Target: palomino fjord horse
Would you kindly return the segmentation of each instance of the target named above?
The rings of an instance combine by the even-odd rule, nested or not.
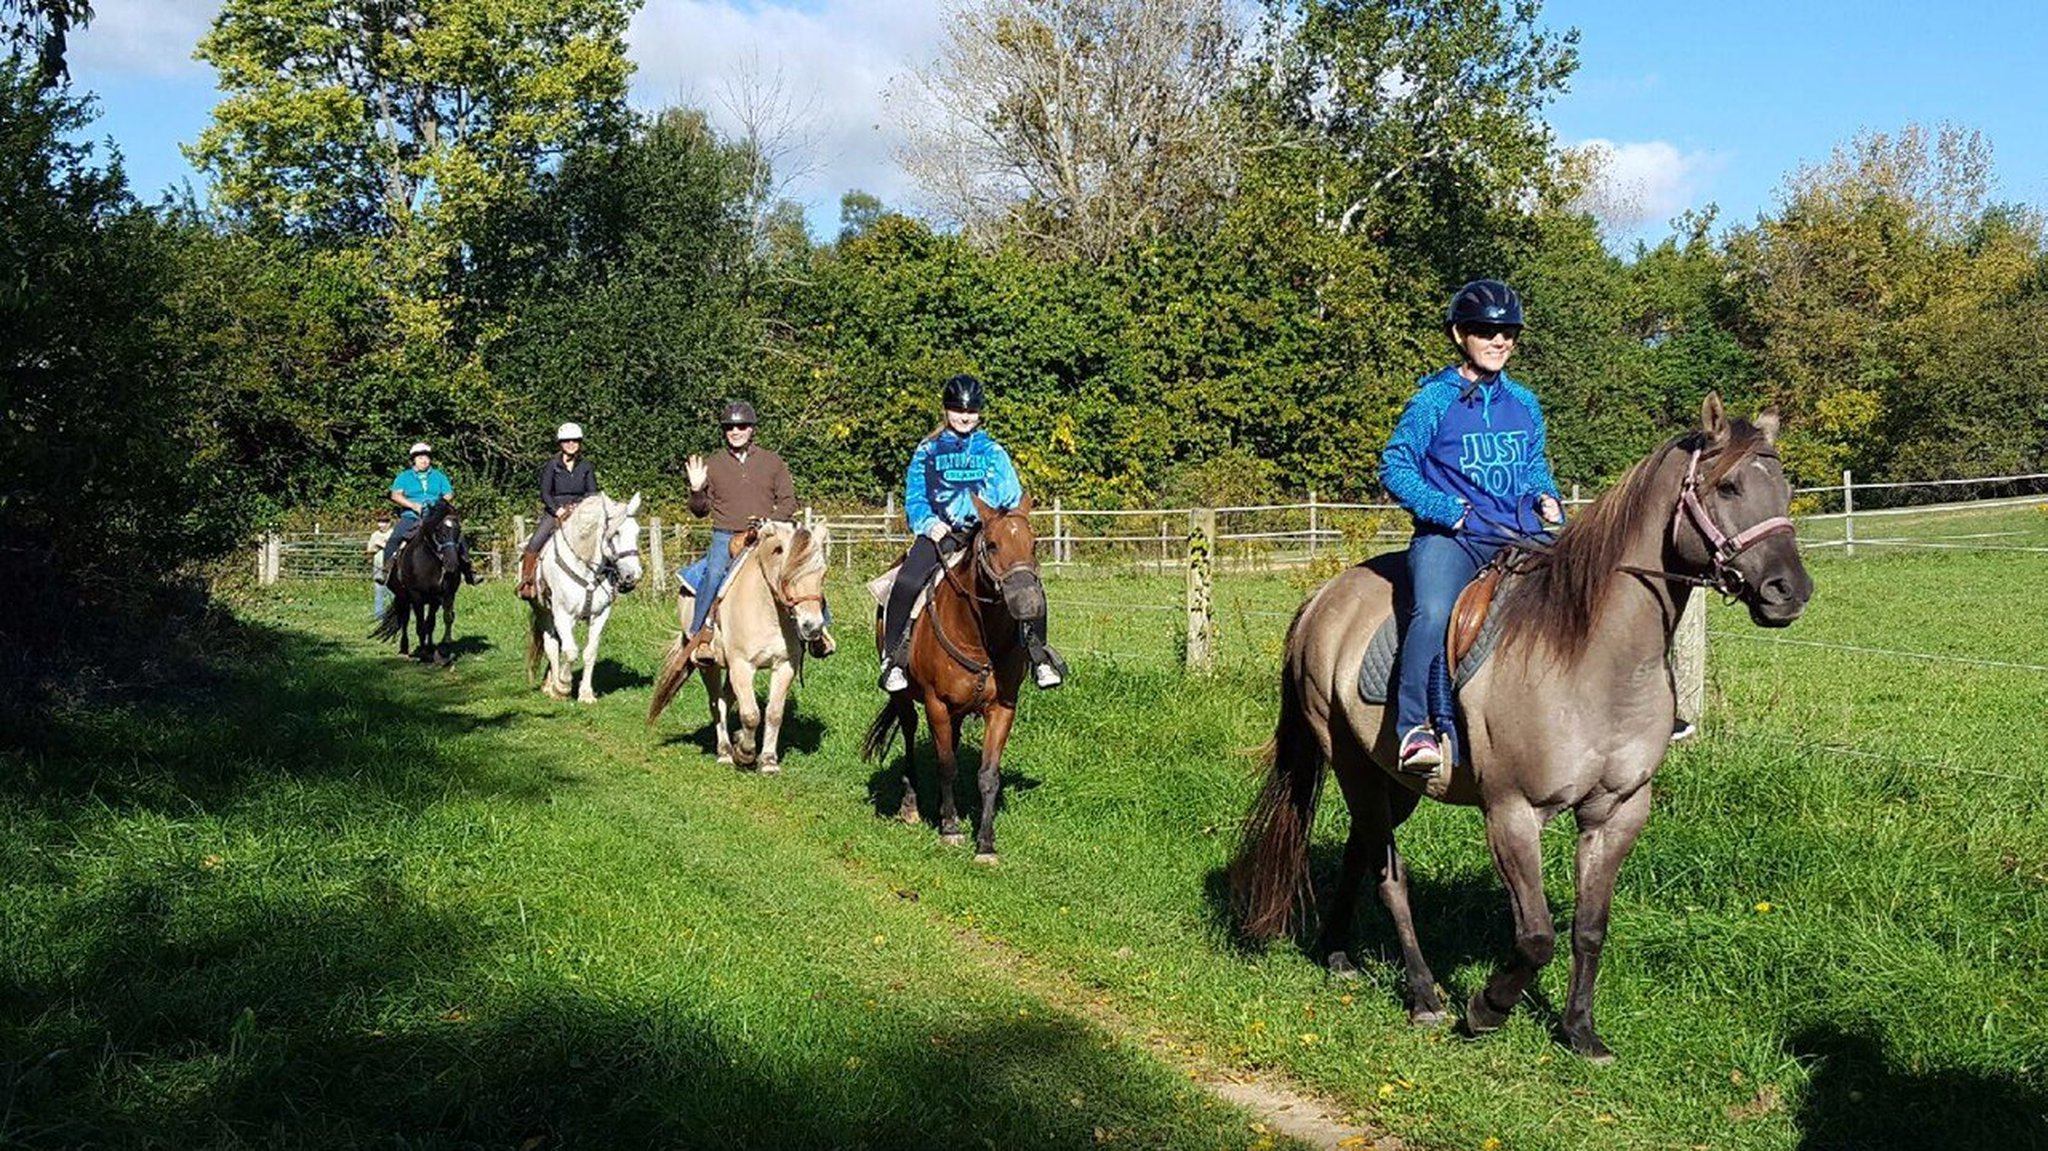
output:
[[[574,629],[579,621],[586,624],[586,640],[581,651],[582,675],[576,699],[583,703],[596,702],[593,681],[599,642],[610,613],[620,596],[633,590],[643,573],[638,550],[639,527],[635,517],[642,501],[638,492],[623,504],[601,492],[583,500],[553,534],[538,560],[536,592],[529,604],[529,639],[526,668],[530,683],[544,654],[548,665],[543,691],[555,699],[567,699],[577,652]]]
[[[807,647],[825,628],[825,581],[831,540],[823,523],[807,529],[772,520],[755,529],[757,538],[739,565],[730,572],[713,613],[712,664],[703,674],[714,729],[719,764],[756,765],[762,774],[779,773],[779,737],[790,686],[799,674]],[[693,667],[685,657],[689,637],[680,634],[667,653],[656,683],[646,722],[652,726],[680,689]],[[770,672],[765,714],[755,695],[755,676],[761,670]],[[686,597],[679,602],[679,615],[685,629],[692,616],[693,602]],[[740,730],[735,740],[728,709],[739,712]]]
[[[968,715],[981,714],[985,721],[979,776],[981,814],[976,830],[976,863],[996,862],[994,831],[1001,779],[1001,757],[1015,720],[1019,687],[1027,671],[1028,657],[1021,630],[1024,625],[1043,626],[1047,602],[1035,557],[1028,496],[1014,510],[991,509],[976,496],[974,503],[981,525],[971,538],[969,558],[943,571],[909,636],[908,690],[890,695],[871,725],[863,744],[864,759],[877,762],[886,752],[899,725],[904,739],[904,790],[898,817],[912,825],[920,820],[915,784],[914,739],[917,701],[922,700],[938,758],[939,831],[945,843],[963,842],[953,791],[960,726]],[[884,642],[878,620],[877,644]]]
[[[1575,815],[1577,896],[1564,1035],[1574,1050],[1599,1062],[1612,1058],[1594,1027],[1593,996],[1617,873],[1650,813],[1652,777],[1666,754],[1676,704],[1667,651],[1681,612],[1698,585],[1742,599],[1758,626],[1786,626],[1800,615],[1813,589],[1787,516],[1790,490],[1774,448],[1779,420],[1769,412],[1752,422],[1726,418],[1717,395],[1704,402],[1700,430],[1671,440],[1642,461],[1499,590],[1499,646],[1459,695],[1469,752],[1429,781],[1396,771],[1398,750],[1390,707],[1364,702],[1358,686],[1367,643],[1405,593],[1406,558],[1397,553],[1348,570],[1320,588],[1297,613],[1288,633],[1270,775],[1248,818],[1231,874],[1241,930],[1257,939],[1285,934],[1308,893],[1307,848],[1325,760],[1332,766],[1351,814],[1339,885],[1317,947],[1335,974],[1356,974],[1345,947],[1359,884],[1370,873],[1392,918],[1402,953],[1409,1016],[1418,1025],[1440,1024],[1446,1015],[1417,941],[1395,828],[1414,810],[1423,790],[1444,802],[1480,806],[1496,868],[1507,888],[1514,917],[1514,952],[1467,1004],[1464,1027],[1475,1035],[1498,1027],[1554,952],[1555,932],[1542,881],[1539,836],[1544,824],[1566,809]]]
[[[408,620],[414,624],[418,635],[418,659],[446,666],[452,658],[446,650],[455,620],[455,599],[462,582],[465,559],[459,514],[450,502],[439,499],[425,509],[413,533],[394,556],[387,582],[393,596],[371,638],[398,640],[400,655],[411,654]],[[442,639],[438,647],[432,642],[437,612],[442,614]]]

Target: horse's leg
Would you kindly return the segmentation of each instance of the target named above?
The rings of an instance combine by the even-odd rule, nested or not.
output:
[[[1498,1028],[1554,952],[1556,932],[1542,885],[1540,842],[1542,820],[1538,813],[1520,798],[1511,798],[1485,810],[1487,838],[1498,871],[1508,891],[1514,919],[1514,951],[1510,958],[1468,1002],[1465,1024],[1469,1033],[1481,1034]]]
[[[933,692],[926,695],[925,709],[937,760],[937,784],[940,800],[938,828],[943,841],[949,844],[963,843],[954,792],[956,776],[959,724],[946,703]]]
[[[727,658],[728,690],[732,702],[739,712],[740,727],[734,752],[734,761],[744,767],[756,763],[761,719],[760,707],[755,692],[755,668],[749,663]]]
[[[609,607],[593,616],[586,626],[586,635],[582,656],[582,675],[577,698],[581,703],[595,703],[596,699],[593,683],[599,643],[610,609]]]
[[[443,608],[443,615],[441,639],[437,653],[441,662],[445,664],[453,661],[449,649],[452,644],[452,633],[456,616],[454,595],[451,591]]]
[[[563,699],[567,697],[566,684],[569,674],[564,667],[565,645],[562,639],[566,625],[573,640],[573,623],[565,620],[565,611],[558,605],[551,605],[549,625],[544,635],[544,647],[548,662],[548,670],[544,688],[545,694],[552,698]]]
[[[899,713],[904,743],[903,773],[904,789],[897,816],[903,823],[915,825],[921,821],[916,789],[914,743],[917,722],[915,705],[904,699]]]
[[[991,704],[986,712],[981,760],[978,781],[981,803],[981,816],[977,829],[975,862],[995,863],[996,857],[994,829],[1000,795],[1001,777],[1000,765],[1002,753],[1013,724],[1016,712],[1014,704],[998,701]]]
[[[1573,959],[1563,1029],[1574,1051],[1596,1062],[1609,1062],[1614,1057],[1595,1030],[1593,1015],[1594,992],[1617,874],[1645,823],[1650,809],[1651,787],[1646,784],[1627,798],[1591,815],[1583,808],[1576,814],[1579,830],[1575,863],[1577,898],[1572,933]]]
[[[771,670],[767,703],[764,719],[759,763],[761,772],[768,775],[779,771],[779,733],[790,687],[795,678],[796,670],[794,661],[787,661],[774,666]]]
[[[715,733],[717,762],[726,765],[734,764],[732,740],[729,729],[729,685],[725,677],[724,669],[715,664],[703,669],[701,675],[706,689],[712,724]]]
[[[1368,871],[1375,877],[1378,893],[1393,922],[1401,952],[1406,985],[1404,999],[1412,1023],[1430,1027],[1444,1022],[1445,1011],[1432,973],[1421,952],[1412,917],[1406,867],[1396,844],[1394,829],[1412,813],[1420,798],[1415,792],[1395,786],[1342,731],[1334,733],[1333,769],[1344,795],[1351,822],[1339,885],[1317,946],[1331,972],[1340,977],[1356,977],[1357,969],[1346,949],[1358,890]]]

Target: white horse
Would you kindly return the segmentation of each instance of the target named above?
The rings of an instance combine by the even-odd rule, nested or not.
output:
[[[717,626],[710,648],[714,664],[703,671],[720,764],[756,765],[764,775],[779,772],[779,734],[790,685],[797,675],[808,643],[824,630],[824,585],[830,541],[823,523],[807,529],[772,521],[760,526],[756,543],[728,577],[716,609]],[[670,648],[657,679],[647,722],[653,724],[693,669],[683,657],[687,639],[680,636]],[[766,712],[755,696],[755,675],[764,669],[770,673]],[[692,604],[687,597],[678,605],[685,628]],[[738,710],[740,725],[736,736],[730,728],[730,710]]]
[[[582,678],[577,697],[581,703],[596,702],[592,681],[599,641],[609,614],[619,596],[634,589],[643,574],[638,551],[639,526],[635,517],[642,503],[639,493],[623,504],[601,493],[583,500],[547,542],[538,565],[538,593],[530,603],[530,637],[527,664],[530,682],[544,653],[549,666],[543,689],[553,698],[567,699],[576,655],[575,626],[579,620],[587,623],[586,640],[581,652]]]

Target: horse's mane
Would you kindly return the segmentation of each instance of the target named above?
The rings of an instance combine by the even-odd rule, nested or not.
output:
[[[1704,432],[1693,430],[1669,440],[1631,468],[1612,489],[1600,496],[1563,531],[1541,559],[1505,587],[1499,611],[1502,641],[1536,640],[1568,664],[1584,656],[1600,597],[1649,517],[1664,521],[1674,514],[1673,506],[1645,498],[1663,463],[1673,452],[1703,450],[1711,446]],[[1710,486],[1767,440],[1760,428],[1746,419],[1730,418],[1727,438],[1703,481]]]
[[[809,528],[798,527],[787,529],[788,539],[782,561],[781,579],[783,583],[824,570],[829,560],[829,539],[825,526],[821,523]]]
[[[602,543],[600,536],[606,521],[610,498],[601,492],[592,497],[582,500],[568,519],[559,528],[558,533],[576,556],[585,563],[595,563]]]

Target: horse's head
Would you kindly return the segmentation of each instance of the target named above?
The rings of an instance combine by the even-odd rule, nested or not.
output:
[[[420,534],[431,548],[445,576],[459,571],[461,566],[462,531],[459,511],[448,500],[437,500],[426,508],[421,520]]]
[[[761,570],[779,609],[788,612],[801,638],[808,642],[822,632],[825,626],[825,580],[827,576],[830,540],[824,523],[805,528],[772,522],[763,525],[757,546]]]
[[[981,574],[997,587],[1012,618],[1021,622],[1043,620],[1047,613],[1046,595],[1035,556],[1035,535],[1028,520],[1033,506],[1029,496],[1024,496],[1015,508],[997,509],[989,506],[976,495],[973,502],[982,526],[976,537],[976,562]]]
[[[599,542],[598,566],[617,572],[617,586],[621,594],[633,591],[643,574],[638,545],[640,530],[636,517],[642,503],[642,496],[637,492],[623,504],[600,495],[605,502],[603,535]]]
[[[1688,470],[1673,537],[1673,546],[1682,561],[1712,578],[1719,589],[1746,602],[1754,622],[1762,626],[1785,626],[1800,616],[1814,588],[1800,555],[1789,513],[1791,490],[1775,448],[1780,422],[1775,410],[1766,410],[1751,421],[1726,416],[1718,394],[1710,393],[1702,404],[1701,437]]]

